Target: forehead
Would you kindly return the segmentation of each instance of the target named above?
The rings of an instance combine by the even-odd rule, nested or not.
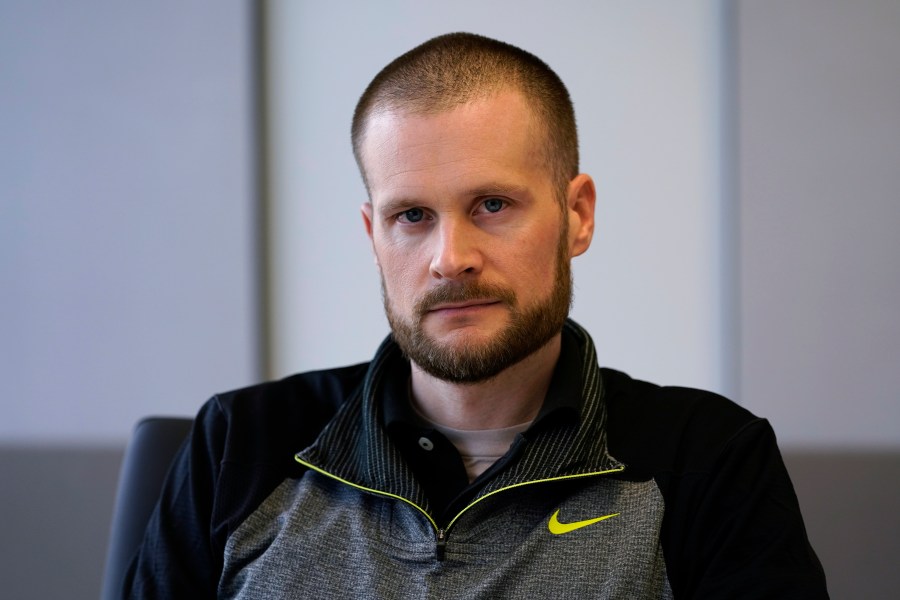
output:
[[[423,114],[400,110],[379,110],[369,117],[361,150],[366,178],[373,201],[382,196],[458,186],[474,187],[493,184],[525,185],[512,179],[546,177],[547,171],[541,159],[541,129],[521,93],[508,91],[485,98],[480,98],[436,114]]]

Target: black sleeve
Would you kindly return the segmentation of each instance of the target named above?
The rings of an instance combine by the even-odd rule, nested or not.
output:
[[[769,598],[814,599],[828,598],[823,570],[808,541],[797,499],[777,446],[774,433],[766,420],[758,419],[747,424],[731,437],[708,471],[684,472],[666,486],[673,504],[664,524],[664,549],[676,598],[756,599]]]
[[[151,517],[142,545],[130,567],[123,586],[123,598],[156,599],[168,599],[189,598],[194,599],[215,598],[222,558],[222,548],[217,548],[212,533],[213,505],[218,482],[226,429],[225,419],[215,398],[201,408],[188,439],[176,457],[156,508]]]

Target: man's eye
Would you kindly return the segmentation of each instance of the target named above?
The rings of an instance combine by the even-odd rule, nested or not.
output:
[[[503,200],[498,198],[489,198],[483,202],[483,206],[488,212],[493,213],[499,212],[504,206],[505,204]]]
[[[421,221],[424,217],[424,211],[419,208],[414,208],[404,211],[400,216],[400,220],[410,223],[417,223]]]

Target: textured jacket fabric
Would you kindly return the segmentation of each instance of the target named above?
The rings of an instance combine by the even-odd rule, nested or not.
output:
[[[570,320],[563,335],[578,342],[580,417],[530,429],[516,439],[501,469],[495,469],[473,497],[444,517],[436,516],[426,495],[383,426],[381,397],[393,366],[405,360],[389,337],[369,364],[307,374],[214,397],[200,411],[191,438],[177,459],[126,583],[125,596],[140,598],[728,598],[827,598],[822,570],[807,540],[797,502],[768,423],[717,395],[692,389],[659,387],[598,366],[590,337]]]

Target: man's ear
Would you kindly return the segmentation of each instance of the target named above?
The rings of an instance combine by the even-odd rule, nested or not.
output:
[[[373,207],[371,202],[364,202],[360,208],[365,227],[367,234],[371,241],[373,238],[372,220],[373,214]]]
[[[594,183],[590,176],[582,173],[570,181],[567,190],[567,213],[569,221],[569,241],[570,257],[575,257],[585,252],[589,247],[593,238],[596,194]]]
[[[375,264],[378,265],[377,255],[374,251],[373,222],[373,207],[371,202],[366,202],[361,205],[360,209],[367,235],[372,243],[373,253],[375,260]]]

